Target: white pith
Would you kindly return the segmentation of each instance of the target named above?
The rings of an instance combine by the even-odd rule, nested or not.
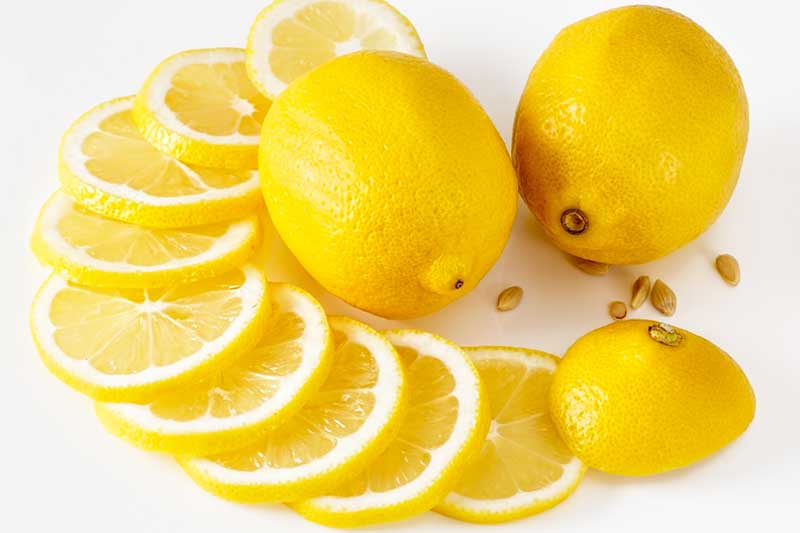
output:
[[[224,48],[220,49],[192,50],[169,57],[159,65],[145,84],[147,108],[152,112],[159,123],[168,129],[182,136],[212,144],[229,145],[247,145],[258,146],[260,135],[243,135],[238,133],[222,136],[209,134],[192,129],[180,120],[166,104],[166,96],[172,85],[172,79],[179,70],[188,65],[203,63],[210,64],[221,64],[244,63],[245,59],[245,49]]]
[[[69,374],[96,386],[112,388],[122,388],[146,385],[168,380],[199,366],[215,357],[238,337],[242,330],[254,320],[265,296],[266,282],[261,272],[254,267],[248,265],[240,269],[245,275],[245,282],[234,292],[241,301],[241,312],[231,323],[226,331],[214,340],[206,343],[195,353],[169,365],[159,367],[152,366],[145,370],[134,374],[105,374],[93,368],[88,360],[73,359],[63,352],[54,340],[56,328],[49,318],[50,305],[58,292],[70,286],[66,279],[56,274],[51,275],[40,289],[33,303],[32,314],[33,332],[41,348],[51,362],[59,366]]]
[[[564,495],[576,482],[583,474],[583,464],[578,458],[574,457],[571,461],[565,464],[557,463],[563,470],[562,476],[554,483],[535,491],[519,491],[511,497],[490,500],[471,498],[454,492],[450,492],[443,503],[444,507],[455,508],[476,514],[511,513],[518,510],[530,509],[540,503],[547,502]],[[476,362],[487,359],[505,359],[523,366],[529,370],[545,370],[551,373],[555,371],[557,365],[553,359],[528,351],[480,347],[482,348],[465,348],[469,356]]]
[[[275,47],[272,42],[272,34],[275,27],[284,20],[294,17],[296,13],[312,4],[318,3],[322,0],[281,0],[273,3],[259,13],[250,30],[248,41],[247,60],[248,70],[255,84],[271,97],[279,95],[288,85],[273,74],[269,60],[270,53]],[[391,50],[425,58],[425,54],[418,38],[403,17],[386,4],[372,0],[340,0],[340,2],[348,5],[358,13],[365,13],[379,22],[379,26],[391,31],[397,38],[397,47]],[[359,41],[353,39],[337,45],[336,56],[362,49]]]
[[[132,108],[134,96],[109,101],[99,105],[92,109],[73,125],[63,138],[60,157],[62,162],[71,174],[92,187],[115,197],[150,206],[165,206],[188,205],[209,201],[244,197],[259,189],[258,171],[250,171],[250,178],[231,187],[219,189],[208,187],[191,167],[175,159],[174,163],[182,168],[195,184],[207,188],[201,193],[177,196],[155,196],[123,184],[114,184],[98,178],[89,171],[86,165],[88,158],[82,151],[82,145],[87,136],[97,131],[101,122],[112,115]]]
[[[362,345],[371,353],[378,366],[378,378],[373,390],[375,402],[371,412],[361,426],[353,433],[338,440],[335,447],[327,454],[310,462],[291,468],[274,468],[266,465],[255,471],[243,471],[231,469],[205,458],[187,459],[184,463],[204,477],[229,485],[250,486],[276,486],[300,482],[320,476],[354,459],[373,441],[380,435],[398,407],[404,382],[403,371],[391,345],[380,335],[363,325],[352,320],[339,317],[330,317],[329,321],[331,329],[344,333],[349,341]]]
[[[208,412],[202,417],[188,421],[178,421],[161,418],[152,412],[149,405],[126,403],[104,403],[103,408],[134,425],[150,432],[168,435],[180,435],[221,431],[246,427],[257,424],[268,419],[291,402],[322,363],[328,339],[329,331],[325,314],[319,304],[307,293],[291,285],[270,283],[270,297],[273,303],[272,313],[293,312],[303,319],[305,326],[303,333],[296,341],[302,348],[301,363],[293,373],[281,377],[281,383],[277,393],[257,408],[239,415],[222,418],[213,416]]]
[[[465,356],[463,351],[453,344],[437,336],[423,332],[404,330],[396,330],[383,333],[394,346],[412,348],[420,354],[436,358],[442,362],[452,375],[456,384],[451,394],[457,398],[459,411],[450,438],[441,446],[433,450],[428,450],[430,461],[424,471],[416,478],[410,482],[397,488],[383,492],[368,491],[360,495],[347,497],[333,496],[322,496],[305,501],[302,505],[325,510],[332,513],[350,513],[365,510],[377,510],[403,504],[419,497],[438,481],[453,461],[462,451],[463,447],[475,432],[480,410],[480,383],[477,373]]]
[[[59,222],[70,212],[78,212],[75,201],[63,192],[59,191],[52,195],[43,208],[36,229],[38,235],[47,246],[55,253],[66,258],[72,263],[95,271],[111,273],[142,273],[174,271],[199,265],[221,258],[240,248],[253,239],[258,227],[254,217],[230,223],[226,232],[215,239],[211,247],[197,255],[171,259],[167,262],[155,265],[137,265],[122,261],[108,261],[95,258],[88,253],[84,247],[75,246],[66,241],[58,227]],[[103,221],[103,217],[85,212],[80,213],[86,216],[94,216]]]

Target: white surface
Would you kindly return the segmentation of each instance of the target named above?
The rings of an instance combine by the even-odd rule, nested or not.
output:
[[[798,421],[800,358],[795,340],[800,324],[800,207],[800,92],[798,4],[787,2],[664,2],[698,21],[726,47],[742,73],[750,101],[751,137],[738,189],[721,219],[700,239],[669,257],[649,265],[616,270],[606,278],[588,277],[568,266],[559,252],[546,243],[528,211],[522,208],[507,252],[484,282],[466,298],[430,318],[408,322],[467,344],[515,343],[561,354],[578,335],[607,322],[606,305],[611,299],[626,298],[631,280],[641,272],[665,279],[677,292],[680,306],[672,322],[706,336],[730,352],[748,373],[758,397],[757,419],[745,435],[721,453],[689,469],[648,479],[623,479],[591,472],[569,501],[540,516],[499,527],[495,531],[600,532],[729,530],[796,531],[800,472],[800,425]],[[167,55],[188,48],[243,45],[250,22],[267,1],[140,0],[136,2],[74,0],[70,2],[18,2],[7,12],[0,38],[3,123],[0,142],[4,170],[0,232],[5,259],[0,266],[7,291],[2,310],[2,341],[6,348],[0,389],[3,531],[219,532],[320,531],[282,506],[245,506],[226,503],[197,489],[169,458],[141,452],[105,434],[95,419],[89,402],[50,376],[38,360],[29,336],[26,316],[33,293],[46,274],[26,249],[35,213],[54,188],[58,138],[71,121],[98,102],[133,93],[149,71]],[[593,1],[552,2],[436,0],[394,2],[415,24],[433,61],[452,71],[474,91],[508,141],[516,102],[532,64],[556,32],[568,23],[621,3]],[[432,532],[475,530],[470,526],[431,514],[375,530]],[[742,264],[742,285],[733,289],[720,282],[711,261],[720,251],[735,254]],[[511,283],[525,287],[524,303],[513,313],[498,314],[492,309],[497,292]],[[332,310],[363,318],[327,296],[323,301]],[[635,316],[657,317],[647,306]],[[366,318],[373,326],[386,327],[387,322]],[[273,268],[273,278],[285,277]]]

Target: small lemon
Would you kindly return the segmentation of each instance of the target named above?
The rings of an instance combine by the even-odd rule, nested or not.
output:
[[[668,9],[646,6],[632,6],[607,11],[575,23],[559,33],[532,70],[517,110],[512,149],[523,198],[559,248],[573,255],[608,264],[643,263],[668,254],[697,237],[716,219],[728,202],[738,179],[748,135],[748,106],[744,88],[733,61],[718,42],[694,21]]]
[[[479,103],[454,76],[425,60],[396,52],[359,52],[334,59],[296,80],[275,100],[263,126],[260,153],[260,169],[264,194],[275,228],[302,264],[325,288],[355,306],[386,318],[410,318],[433,312],[470,291],[497,260],[509,236],[516,209],[516,176],[504,143]]]
[[[647,320],[627,320],[610,324],[587,334],[570,347],[558,368],[550,390],[550,411],[556,425],[567,446],[589,467],[618,475],[651,475],[686,466],[719,450],[740,435],[754,418],[755,396],[746,376],[730,356],[707,340],[684,330]]]

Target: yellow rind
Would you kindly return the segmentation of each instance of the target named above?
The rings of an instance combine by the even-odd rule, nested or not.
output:
[[[490,426],[491,418],[488,395],[472,362],[467,357],[466,361],[476,377],[478,385],[479,411],[469,436],[438,479],[416,497],[402,503],[378,508],[355,511],[338,512],[315,504],[312,499],[289,504],[292,509],[307,519],[326,526],[340,528],[351,528],[401,520],[430,510],[440,503],[454,487],[463,471],[478,456]],[[405,329],[387,330],[385,333],[404,332],[424,333],[452,345],[461,350],[458,346],[441,336],[415,329]]]
[[[552,508],[562,502],[573,493],[582,480],[587,469],[586,465],[582,465],[580,474],[568,488],[561,493],[551,498],[539,501],[535,504],[527,507],[518,507],[499,512],[477,512],[473,510],[455,505],[449,504],[444,501],[437,506],[433,510],[438,513],[457,520],[479,524],[495,524],[507,522],[535,515]],[[477,350],[484,351],[488,350],[507,351],[542,357],[558,362],[560,358],[554,355],[537,350],[517,347],[497,346],[471,346],[462,348],[466,351]]]
[[[397,435],[407,412],[409,393],[405,375],[401,373],[403,377],[398,395],[398,400],[388,420],[375,439],[370,442],[357,454],[347,461],[318,476],[303,478],[290,482],[272,485],[232,485],[211,478],[198,468],[187,458],[177,457],[177,461],[192,480],[205,490],[226,500],[239,503],[286,502],[303,500],[321,495],[357,475],[382,453]],[[369,327],[351,318],[340,316],[330,316],[328,322],[343,321],[357,324],[361,327]],[[386,341],[394,354],[401,372],[403,372],[402,364],[394,348]]]
[[[186,52],[171,55],[157,66],[145,81],[135,98],[132,111],[134,120],[144,138],[157,149],[186,163],[209,167],[235,170],[258,169],[258,145],[217,144],[191,138],[173,131],[159,122],[155,115],[146,105],[146,96],[150,89],[154,79],[158,77],[165,63]],[[199,50],[192,50],[192,52],[213,51],[245,51],[239,48],[230,47]]]
[[[46,352],[38,338],[34,318],[38,306],[44,304],[40,300],[40,295],[50,278],[57,274],[51,274],[36,293],[29,315],[29,326],[40,358],[49,371],[60,380],[79,392],[97,401],[144,403],[154,400],[158,395],[170,389],[192,381],[231,363],[243,352],[255,346],[268,319],[270,312],[270,305],[266,280],[264,294],[252,321],[244,327],[235,340],[215,355],[208,358],[202,363],[180,374],[167,379],[144,384],[121,387],[109,387],[87,381],[71,373],[58,364],[52,355]]]
[[[320,362],[308,379],[297,391],[290,401],[266,419],[244,426],[219,431],[197,432],[182,434],[173,434],[161,433],[141,427],[110,409],[100,402],[95,402],[95,412],[105,429],[110,433],[142,449],[180,455],[197,457],[220,453],[244,446],[257,440],[270,430],[278,427],[298,411],[320,388],[327,378],[333,362],[333,343],[330,328],[327,327],[326,344]],[[325,312],[317,301],[311,298],[321,314]],[[271,288],[278,285],[289,287],[289,283],[269,283]],[[310,295],[299,287],[291,286],[291,289]]]

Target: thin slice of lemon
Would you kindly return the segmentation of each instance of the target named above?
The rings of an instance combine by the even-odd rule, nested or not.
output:
[[[40,211],[31,242],[32,248],[37,257],[72,282],[89,286],[127,288],[145,288],[174,285],[213,277],[244,263],[255,249],[260,239],[258,219],[254,216],[238,221],[175,229],[152,229],[106,218],[88,211],[60,190],[52,195]]]
[[[245,50],[237,48],[215,48],[184,51],[167,58],[155,68],[138,92],[134,106],[134,118],[145,138],[158,149],[185,162],[209,167],[233,169],[257,169],[257,156],[261,124],[271,104],[249,80],[245,66]]]
[[[270,283],[269,288],[272,309],[269,323],[264,330],[259,343],[230,366],[160,396],[150,404],[118,403],[96,403],[96,411],[104,426],[112,433],[142,448],[180,455],[201,456],[238,448],[263,436],[266,431],[283,423],[317,392],[328,375],[333,359],[332,338],[324,310],[310,294],[295,286],[283,283]]]
[[[362,323],[342,317],[330,317],[329,322],[334,336],[334,360],[329,376],[318,393],[291,418],[260,441],[236,451],[200,459],[180,458],[180,462],[189,475],[203,488],[226,499],[242,502],[277,501],[293,501],[322,493],[355,474],[376,457],[396,434],[402,422],[407,400],[406,385],[401,363],[392,345],[381,335]]]
[[[265,96],[275,99],[291,81],[313,68],[338,56],[362,50],[384,50],[401,52],[425,58],[424,48],[416,31],[408,19],[383,0],[276,0],[261,11],[250,29],[247,47],[247,70],[253,83]]]
[[[487,389],[492,410],[491,426],[478,459],[470,465],[455,488],[435,510],[441,513],[462,520],[480,523],[497,523],[536,514],[557,505],[575,490],[585,471],[585,467],[564,445],[549,417],[547,405],[547,395],[558,361],[557,357],[538,351],[518,348],[496,347],[465,348],[473,360]]]
[[[481,449],[489,426],[489,404],[477,371],[464,351],[452,343],[432,334],[413,330],[393,330],[384,334],[397,349],[406,369],[411,393],[408,414],[398,436],[381,455],[354,479],[339,486],[327,495],[292,504],[293,509],[311,520],[334,527],[351,527],[402,519],[428,510],[439,504],[455,485],[465,468]]]
[[[266,282],[262,273],[252,266],[245,266],[213,278],[175,287],[158,289],[99,289],[78,285],[54,274],[39,289],[31,309],[31,327],[35,343],[46,366],[65,383],[98,400],[137,402],[149,401],[169,388],[190,382],[230,362],[241,353],[255,345],[267,320],[270,308]]]
[[[259,179],[256,171],[230,171],[187,165],[155,149],[144,139],[134,123],[131,111],[134,97],[125,97],[102,103],[81,116],[62,137],[59,158],[59,176],[64,190],[77,201],[94,212],[113,219],[151,227],[174,228],[213,223],[237,218],[261,205]]]

